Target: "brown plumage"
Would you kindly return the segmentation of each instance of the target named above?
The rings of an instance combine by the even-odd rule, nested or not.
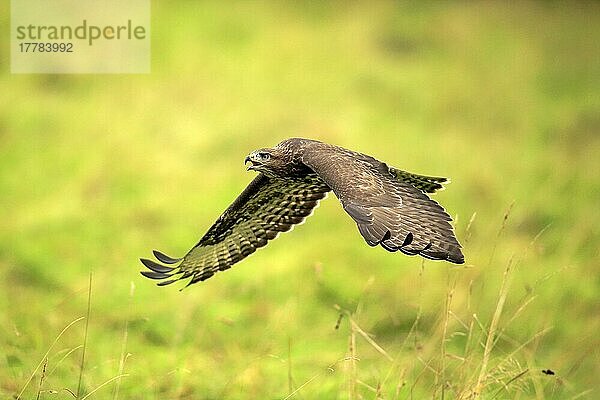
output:
[[[245,162],[250,162],[249,170],[257,170],[259,174],[227,209],[193,248],[183,258],[173,258],[157,251],[152,252],[160,263],[147,259],[140,260],[151,271],[141,271],[145,277],[161,280],[158,285],[165,285],[183,279],[189,279],[188,285],[207,279],[219,271],[225,270],[306,218],[329,191],[333,190],[345,210],[355,221],[361,234],[370,246],[380,245],[387,250],[460,264],[465,260],[453,230],[450,217],[441,206],[426,195],[442,188],[447,179],[413,174],[388,166],[372,157],[336,146],[308,139],[291,138],[274,147],[256,150],[246,157]]]

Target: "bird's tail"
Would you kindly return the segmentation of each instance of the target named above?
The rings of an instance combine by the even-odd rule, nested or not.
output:
[[[391,167],[389,167],[390,172],[400,181],[406,182],[425,193],[434,193],[439,190],[444,190],[444,185],[450,183],[449,179],[442,177],[436,177],[420,175],[401,170]]]

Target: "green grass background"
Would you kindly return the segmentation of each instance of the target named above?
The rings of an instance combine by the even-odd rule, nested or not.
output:
[[[87,313],[89,273],[94,273],[81,396],[98,389],[87,398],[158,399],[286,398],[475,398],[561,399],[597,397],[600,372],[600,161],[600,6],[591,2],[519,2],[393,3],[389,2],[229,3],[180,1],[152,3],[152,73],[147,75],[10,75],[7,33],[1,38],[0,116],[0,398],[70,399],[78,384],[86,320],[78,321],[59,337],[65,326]],[[396,167],[424,174],[449,176],[453,183],[436,197],[454,217],[467,260],[464,268],[369,248],[332,195],[306,223],[224,273],[180,292],[175,285],[161,289],[139,275],[139,258],[156,248],[177,256],[188,250],[251,179],[242,162],[248,151],[294,136],[315,138],[370,154]],[[484,348],[507,266],[511,266],[507,295],[487,363]],[[9,4],[1,3],[0,23],[8,33]],[[351,324],[349,316],[383,351],[379,351]],[[337,330],[338,306],[346,313]]]

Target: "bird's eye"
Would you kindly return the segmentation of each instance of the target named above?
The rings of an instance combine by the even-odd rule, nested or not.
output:
[[[263,153],[259,153],[259,156],[262,161],[268,161],[270,158],[270,154],[265,152]]]

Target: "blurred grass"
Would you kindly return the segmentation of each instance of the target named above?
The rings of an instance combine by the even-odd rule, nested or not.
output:
[[[295,398],[375,398],[378,386],[383,398],[468,398],[481,368],[483,346],[498,300],[504,269],[515,256],[497,344],[492,351],[483,398],[592,398],[599,388],[600,213],[598,207],[600,188],[600,65],[597,43],[600,38],[600,11],[596,2],[444,3],[236,3],[230,4],[185,2],[152,4],[152,73],[148,75],[9,75],[6,37],[1,38],[0,113],[0,395],[9,397],[17,395],[63,327],[86,313],[88,273],[93,270],[92,306],[83,385],[86,394],[118,375],[123,345],[127,354],[118,398],[282,398],[295,391]],[[308,222],[232,269],[184,291],[156,287],[138,275],[138,259],[155,248],[179,255],[191,247],[251,178],[243,169],[243,157],[251,150],[294,136],[312,137],[370,154],[395,166],[420,173],[451,177],[454,183],[437,197],[456,218],[459,238],[464,242],[468,268],[458,268],[369,248],[332,196]],[[81,349],[66,353],[83,343],[83,322],[75,323],[49,353],[42,390],[76,389]],[[337,331],[338,305],[396,361],[391,362],[360,336],[344,316]],[[22,398],[35,398],[40,375],[38,370]],[[113,382],[90,398],[115,398]],[[1,4],[0,24],[8,27],[8,4]],[[64,390],[53,396],[43,391],[41,398],[73,398]],[[506,382],[528,369],[505,389],[495,379]],[[504,212],[515,202],[501,234]],[[343,359],[354,353],[361,361]],[[549,367],[555,376],[540,373]]]

